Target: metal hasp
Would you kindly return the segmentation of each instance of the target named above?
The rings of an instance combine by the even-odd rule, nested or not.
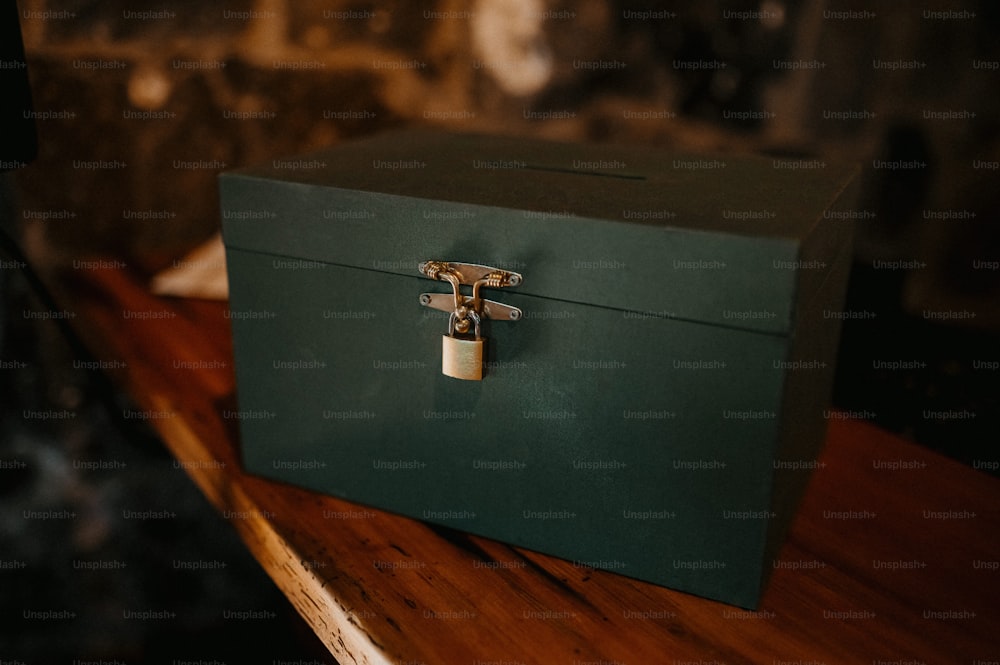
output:
[[[485,355],[485,339],[481,335],[481,319],[515,321],[521,318],[521,309],[482,298],[481,293],[482,288],[501,288],[518,285],[523,281],[520,274],[482,265],[439,261],[425,261],[419,265],[419,271],[427,277],[449,282],[452,286],[453,293],[424,293],[420,295],[420,303],[425,306],[450,313],[448,333],[442,337],[442,373],[449,377],[466,380],[482,380]],[[472,295],[466,295],[460,291],[460,285],[472,286]]]

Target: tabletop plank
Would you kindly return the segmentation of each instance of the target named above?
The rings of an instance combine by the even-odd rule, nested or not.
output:
[[[759,610],[752,612],[326,496],[243,473],[239,461],[238,422],[226,304],[156,297],[124,270],[103,269],[47,278],[61,303],[78,314],[72,324],[98,359],[120,361],[107,372],[135,403],[197,485],[240,534],[247,547],[340,662],[379,663],[559,664],[706,663],[987,663],[1000,661],[1000,570],[1000,482],[862,422],[833,416],[824,451],[773,571]]]

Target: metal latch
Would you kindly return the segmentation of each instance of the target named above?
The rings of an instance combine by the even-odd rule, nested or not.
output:
[[[424,293],[420,295],[420,303],[425,306],[450,313],[448,334],[443,335],[442,348],[442,372],[449,377],[467,380],[482,380],[486,339],[481,336],[481,319],[513,321],[519,320],[523,314],[519,308],[483,298],[480,291],[484,288],[501,288],[521,285],[522,279],[520,274],[483,265],[440,261],[425,261],[419,265],[419,272],[430,278],[449,282],[452,286],[452,293]],[[460,292],[460,285],[472,286],[471,296]]]

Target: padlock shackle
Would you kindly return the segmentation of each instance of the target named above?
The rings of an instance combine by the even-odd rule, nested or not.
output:
[[[477,313],[473,310],[467,310],[467,317],[473,321],[476,341],[482,339],[481,330],[481,319]],[[459,319],[458,313],[459,312],[452,312],[449,317],[448,332],[448,336],[454,337],[456,325]]]

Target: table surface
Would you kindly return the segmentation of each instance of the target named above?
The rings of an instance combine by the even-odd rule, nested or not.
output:
[[[1000,481],[861,422],[831,416],[826,445],[757,611],[747,611],[482,538],[453,531],[246,474],[241,470],[229,320],[225,303],[156,297],[124,270],[101,269],[45,278],[85,343],[98,359],[122,361],[107,372],[139,409],[151,412],[149,421],[196,484],[237,531],[253,555],[341,663],[614,665],[660,663],[874,664],[881,663],[1000,663]]]

